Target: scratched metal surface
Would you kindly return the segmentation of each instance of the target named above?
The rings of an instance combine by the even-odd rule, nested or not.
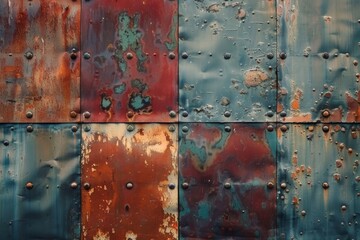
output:
[[[71,240],[80,238],[80,187],[76,187],[80,182],[80,142],[81,138],[80,131],[74,132],[75,126],[67,124],[32,125],[33,129],[23,124],[1,124],[0,129],[0,212],[0,239],[34,240],[43,239],[67,239]]]
[[[191,124],[181,124],[179,146],[179,184],[181,185],[179,199],[180,239],[275,239],[276,223],[276,178],[276,164],[275,160],[276,148],[276,132],[266,130],[266,124],[225,124],[221,123],[215,124],[193,123]]]
[[[269,121],[274,121],[276,116],[276,24],[275,0],[221,1],[216,2],[208,0],[199,1],[179,0],[179,64],[180,120],[186,122],[196,121],[209,122],[221,121],[226,122],[235,122],[252,121],[256,122]]]
[[[302,239],[306,240],[313,239],[360,239],[359,219],[360,209],[359,201],[360,193],[360,187],[359,154],[360,150],[359,143],[360,125],[344,124],[311,125],[301,124],[287,125],[288,130],[282,126],[278,133],[279,137],[278,166],[278,228],[279,239]]]
[[[358,122],[360,118],[359,104],[360,96],[358,91],[360,78],[358,62],[360,57],[359,46],[360,26],[359,22],[360,16],[359,10],[360,2],[356,0],[321,0],[317,1],[307,0],[287,0],[278,2],[278,14],[279,24],[278,28],[279,82],[280,86],[278,95],[279,99],[278,107],[279,119],[283,121],[294,122],[314,122],[319,120],[323,122]]]
[[[79,96],[80,92],[80,59],[76,58],[80,40],[80,1],[70,1],[56,0],[49,1],[41,0],[0,0],[0,107],[0,122],[68,122],[81,119],[76,115],[80,110]]]
[[[138,124],[134,125],[120,124],[91,124],[85,126],[83,131],[82,168],[82,239],[125,239],[129,240],[144,239],[177,239],[178,221],[178,202],[177,145],[177,134],[175,125],[162,124]]]
[[[141,1],[93,0],[83,2],[82,9],[82,39],[83,59],[81,69],[82,81],[81,85],[83,120],[94,122],[125,122],[129,121],[146,122],[171,122],[177,120],[178,84],[177,29],[177,1],[162,0],[158,1],[145,0]]]

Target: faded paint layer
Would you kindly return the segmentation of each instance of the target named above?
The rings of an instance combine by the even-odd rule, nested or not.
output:
[[[278,104],[278,112],[281,121],[296,122],[314,122],[318,120],[325,122],[360,122],[359,68],[358,63],[360,55],[359,40],[360,32],[359,15],[360,2],[356,0],[320,0],[316,1],[310,0],[288,0],[286,1],[278,1],[277,11],[279,23],[278,29],[279,79]]]
[[[253,122],[275,121],[276,103],[276,27],[275,0],[221,1],[195,1],[179,0],[180,11],[179,20],[179,52],[180,62],[179,66],[180,116],[181,121],[188,122],[194,121],[211,122],[217,121],[234,122],[255,121]]]
[[[360,184],[359,159],[360,145],[359,138],[360,130],[359,125],[342,124],[316,125],[289,125],[286,132],[279,130],[278,180],[278,239],[360,239],[359,219],[360,207],[358,203],[360,196]]]
[[[79,96],[80,92],[79,83],[80,79],[80,60],[77,56],[79,51],[80,33],[80,1],[72,1],[54,0],[50,1],[40,0],[29,1],[25,0],[0,0],[0,7],[0,114],[0,122],[67,122],[81,120],[77,115],[80,110]]]
[[[36,125],[30,126],[19,124],[0,125],[0,239],[24,239],[28,240],[49,239],[80,239],[80,187],[77,187],[80,183],[80,131],[74,132],[75,128],[67,124]]]
[[[178,230],[177,217],[177,207],[178,203],[177,188],[178,177],[177,172],[177,141],[176,132],[168,125],[153,124],[141,125],[111,124],[101,125],[91,124],[84,127],[83,138],[82,181],[84,188],[82,192],[82,239],[164,239],[177,239]]]
[[[177,32],[177,1],[138,1],[97,0],[93,1],[85,1],[82,6],[82,41],[83,57],[81,74],[82,78],[81,90],[82,96],[82,112],[90,112],[89,116],[85,116],[84,121],[101,122],[116,122],[139,121],[171,122],[177,120],[176,115],[178,98],[177,87],[178,83]]]
[[[245,124],[182,124],[179,146],[179,169],[181,189],[179,198],[180,202],[180,239],[275,239],[276,223],[276,203],[275,174],[276,132],[267,132],[265,125]]]

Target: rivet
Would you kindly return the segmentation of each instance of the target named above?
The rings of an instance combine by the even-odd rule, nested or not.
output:
[[[133,188],[133,183],[132,182],[128,182],[126,185],[126,188],[130,190],[131,189]]]
[[[288,129],[289,128],[285,125],[282,125],[280,128],[280,129],[282,132],[286,132]]]
[[[33,53],[30,51],[27,52],[23,55],[29,60],[31,60],[33,57]]]
[[[83,184],[83,186],[85,190],[89,190],[91,187],[90,183],[87,182]]]
[[[78,128],[79,127],[75,125],[71,127],[72,132],[77,132]]]
[[[268,111],[266,114],[267,117],[273,117],[274,115],[273,111]]]
[[[26,130],[27,128],[27,132],[33,132],[33,128],[30,124],[29,126],[27,126]]]
[[[274,130],[274,126],[272,125],[268,125],[267,128],[268,131],[271,132]]]
[[[284,111],[280,112],[279,116],[280,114],[280,117],[286,117],[287,115],[288,114]]]
[[[130,60],[133,58],[133,54],[129,52],[129,53],[126,54],[127,59]]]
[[[84,131],[87,132],[89,132],[91,129],[92,128],[88,125],[84,127]]]
[[[77,116],[77,112],[75,111],[71,111],[70,114],[71,119],[72,118],[76,118]]]
[[[172,118],[175,118],[176,116],[176,112],[172,110],[172,111],[169,112],[169,116]]]
[[[8,140],[4,140],[3,143],[5,146],[9,146],[9,141]]]
[[[272,53],[268,53],[267,56],[268,59],[273,59],[274,58],[274,54]]]
[[[231,187],[231,183],[227,182],[224,184],[224,188],[226,189],[230,189]]]
[[[328,132],[329,131],[329,127],[326,125],[325,124],[322,128],[323,132]]]
[[[76,60],[77,56],[76,52],[72,52],[70,55],[70,57],[72,60]]]
[[[267,188],[269,189],[273,189],[274,187],[274,183],[270,181],[270,182],[267,183]]]
[[[286,189],[287,185],[287,184],[283,182],[283,184],[282,182],[280,186],[282,189]]]
[[[168,130],[171,132],[174,132],[176,129],[175,125],[172,124],[168,126]]]
[[[182,129],[183,132],[186,133],[190,130],[189,129],[187,126],[183,126]]]
[[[286,60],[287,55],[285,54],[287,53],[281,52],[279,55],[280,58],[284,60],[285,58]]]
[[[91,113],[87,111],[83,113],[84,118],[89,119],[91,117]]]
[[[322,56],[324,59],[328,59],[329,57],[329,53],[325,52],[322,54]]]
[[[70,186],[72,189],[76,189],[78,185],[76,182],[72,182],[70,185]]]
[[[182,183],[182,188],[185,190],[189,188],[189,184],[187,182],[183,182],[185,183]]]
[[[304,210],[302,210],[301,213],[302,216],[305,216],[306,215],[306,211]]]
[[[225,118],[226,116],[227,118],[231,116],[231,112],[229,111],[225,111],[224,114]]]
[[[170,59],[175,59],[176,56],[174,52],[170,52],[168,56],[169,56]]]
[[[91,58],[91,54],[87,52],[85,52],[83,56],[85,60],[86,59],[87,60]]]
[[[341,208],[342,211],[346,211],[347,209],[346,205],[342,205]]]
[[[31,118],[33,117],[33,113],[30,111],[29,110],[26,114],[26,117],[30,119]]]
[[[231,53],[225,53],[224,55],[224,59],[226,59],[227,60],[231,58]]]
[[[188,112],[187,111],[183,111],[182,113],[182,117],[188,117]]]
[[[231,132],[231,126],[225,126],[224,129],[226,132]]]
[[[130,124],[128,125],[127,126],[127,131],[130,132],[134,131],[135,127],[134,125]]]
[[[168,185],[169,189],[174,190],[176,186],[174,183],[171,183]]]
[[[322,116],[326,118],[330,116],[330,112],[328,110],[324,110],[322,113]]]
[[[181,56],[182,56],[183,59],[187,59],[188,58],[188,54],[185,52],[183,52]]]
[[[33,183],[31,182],[27,182],[26,184],[26,188],[29,190],[31,190],[33,187]]]
[[[128,111],[127,113],[127,117],[130,119],[134,117],[134,113],[132,111]]]
[[[326,182],[325,181],[322,185],[322,186],[324,189],[328,189],[329,188],[329,184]]]

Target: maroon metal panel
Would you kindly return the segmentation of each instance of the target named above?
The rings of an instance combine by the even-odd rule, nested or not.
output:
[[[81,86],[82,102],[82,109],[84,121],[101,122],[120,122],[133,121],[144,122],[148,121],[159,122],[176,121],[177,101],[177,77],[178,73],[177,48],[177,1],[128,1],[106,0],[93,0],[83,2],[82,15],[82,46],[84,59],[81,66],[82,82]]]
[[[65,122],[79,120],[77,113],[80,109],[79,97],[80,91],[79,86],[80,60],[77,56],[78,46],[80,39],[80,1],[50,0],[52,1],[38,0],[29,1],[25,0],[8,1],[2,0],[0,4],[0,94],[0,122]]]
[[[180,204],[180,239],[275,239],[276,221],[276,209],[275,170],[276,134],[272,127],[266,130],[266,125],[244,124],[182,124],[179,146],[179,169],[181,189],[179,198]]]
[[[164,239],[177,239],[177,207],[178,203],[177,184],[177,137],[174,125],[149,124],[145,125],[107,124],[103,125],[91,124],[85,127],[83,134],[82,182],[84,188],[82,192],[82,239],[154,239],[159,240]]]

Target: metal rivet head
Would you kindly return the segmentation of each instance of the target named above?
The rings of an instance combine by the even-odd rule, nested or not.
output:
[[[284,60],[285,58],[286,60],[287,55],[285,54],[287,53],[281,52],[279,55],[280,58]]]
[[[75,111],[71,111],[70,114],[71,119],[72,118],[76,118],[77,116],[77,112]]]
[[[187,182],[183,182],[185,183],[182,183],[182,187],[184,190],[189,188],[189,184]]]
[[[126,182],[126,188],[130,190],[131,189],[134,187],[132,182],[128,182],[127,184]]]
[[[282,132],[286,132],[288,129],[289,128],[285,125],[282,125],[280,128],[280,129]]]
[[[127,59],[130,60],[133,58],[133,54],[129,52],[129,53],[126,54]]]
[[[172,110],[172,111],[169,112],[169,116],[172,118],[175,118],[176,116],[176,112]]]
[[[231,132],[231,127],[229,126],[225,126],[224,129],[226,132]]]
[[[325,124],[322,128],[323,132],[329,132],[329,127],[326,125]]]
[[[26,117],[30,119],[31,118],[33,117],[33,113],[30,111],[29,110],[26,114]]]
[[[280,117],[286,117],[287,115],[288,114],[284,111],[280,112],[279,116],[280,114]]]
[[[31,60],[33,57],[33,53],[30,51],[27,52],[23,55],[29,60]]]
[[[325,52],[322,54],[322,56],[324,59],[328,59],[329,57],[329,53]]]
[[[72,182],[70,185],[70,186],[72,189],[76,189],[78,185],[76,182]]]
[[[26,188],[29,190],[31,190],[33,187],[33,183],[31,182],[27,182],[26,184]]]
[[[325,110],[322,112],[322,116],[326,118],[330,116],[330,111],[329,110]]]
[[[134,117],[134,113],[132,111],[128,111],[127,114],[127,118],[129,118],[130,119]]]
[[[91,113],[87,111],[83,113],[84,118],[89,119],[91,117]]]
[[[176,53],[170,52],[168,56],[169,56],[170,59],[175,59],[176,55],[174,54]]]
[[[341,208],[342,211],[346,211],[347,209],[346,205],[342,205]]]
[[[170,183],[168,186],[170,190],[174,190],[176,187],[177,186],[173,183]]]
[[[127,126],[127,131],[130,132],[134,131],[135,127],[134,125],[130,124],[128,125]]]
[[[188,117],[188,112],[187,111],[183,111],[182,113],[182,117]]]
[[[71,127],[72,132],[77,132],[78,128],[79,127],[75,125]]]
[[[267,128],[268,131],[271,132],[274,130],[274,126],[272,125],[268,125]]]
[[[89,132],[91,129],[92,128],[88,125],[84,127],[84,131],[87,132]]]
[[[301,213],[302,216],[305,216],[306,215],[306,211],[304,210],[302,210]]]
[[[230,189],[231,187],[231,183],[227,182],[224,184],[224,188],[226,189]]]
[[[287,184],[283,182],[283,184],[282,182],[280,186],[282,189],[286,189],[287,185]]]
[[[89,190],[91,187],[90,183],[87,182],[83,184],[83,186],[85,190]]]
[[[183,59],[187,59],[188,58],[188,54],[185,52],[183,52],[181,56],[182,56]]]
[[[8,140],[4,140],[3,143],[5,146],[9,146],[9,141]]]
[[[170,132],[174,132],[176,129],[175,125],[171,124],[172,125],[169,125],[168,129]]]
[[[189,130],[190,129],[186,126],[183,126],[182,128],[182,132],[187,133]]]
[[[76,60],[77,56],[76,52],[72,52],[70,55],[70,57],[72,60]]]
[[[273,59],[274,58],[274,54],[272,53],[268,53],[267,56],[268,59]]]
[[[329,184],[326,182],[325,181],[322,185],[323,189],[328,189],[329,188]]]
[[[231,112],[229,111],[225,111],[224,114],[225,118],[226,116],[227,118],[231,116]]]
[[[224,59],[226,59],[227,60],[231,58],[231,53],[225,53],[224,55]]]
[[[29,127],[28,125],[26,129],[27,131],[28,132],[33,132],[33,126],[29,125]]]
[[[269,189],[273,189],[274,187],[274,183],[272,182],[268,182],[267,185],[268,190]]]
[[[86,59],[87,60],[91,58],[91,54],[87,52],[85,52],[83,56],[85,60]]]
[[[274,112],[272,111],[268,111],[266,114],[267,117],[273,117],[274,116]]]

